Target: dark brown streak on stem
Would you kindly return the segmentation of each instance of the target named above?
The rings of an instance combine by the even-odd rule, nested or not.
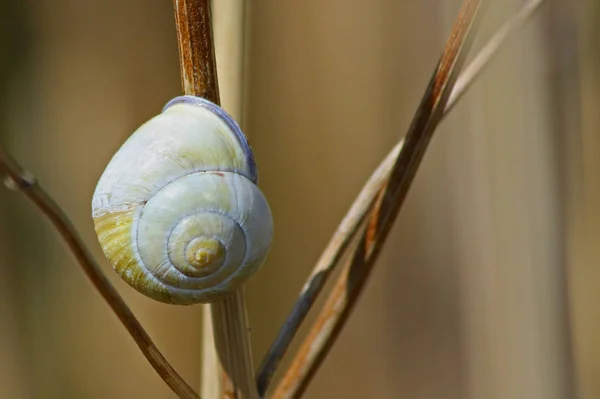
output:
[[[386,192],[385,187],[389,185],[389,179],[381,190],[380,190],[376,200],[372,205],[372,209],[370,214],[370,218],[367,223],[367,226],[365,236],[365,242],[372,242],[376,240],[377,232],[377,222],[379,219],[383,201]]]
[[[216,64],[211,17],[210,0],[173,0],[180,58],[182,86],[185,94],[203,97],[217,104],[220,102]]]
[[[345,323],[366,283],[376,259],[403,203],[437,125],[441,119],[445,107],[472,40],[473,34],[482,0],[466,0],[457,19],[438,65],[421,102],[406,136],[404,145],[394,165],[388,183],[382,190],[367,223],[367,228],[349,263],[344,270],[324,308],[281,383],[272,398],[300,397],[325,358]],[[334,324],[329,330],[325,326]]]
[[[148,361],[160,376],[180,398],[189,399],[196,399],[200,397],[188,386],[167,361],[153,342],[122,298],[103,274],[99,265],[95,262],[67,216],[62,210],[37,183],[35,178],[23,170],[0,146],[0,173],[5,173],[7,186],[21,191],[50,220],[67,244],[69,248],[86,275],[128,331]]]

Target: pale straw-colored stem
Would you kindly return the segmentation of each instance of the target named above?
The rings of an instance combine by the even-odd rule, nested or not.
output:
[[[204,324],[202,344],[203,368],[201,379],[203,396],[209,399],[222,397],[244,399],[248,398],[253,399],[258,397],[255,382],[244,290],[242,289],[231,297],[219,302],[204,307]],[[221,105],[239,124],[243,126],[243,87],[245,20],[244,0],[218,0],[211,3],[214,37],[214,49],[219,79]]]
[[[215,51],[219,80],[221,103],[221,107],[225,110],[242,126],[243,121],[245,53],[245,16],[245,2],[241,0],[213,0],[212,5]]]
[[[221,377],[221,370],[214,341],[214,331],[210,304],[204,304],[202,307],[202,341],[200,354],[202,362],[200,384],[200,391],[203,398],[208,399],[223,398],[223,380]]]
[[[241,289],[232,296],[211,305],[212,322],[217,353],[224,375],[223,397],[228,398],[234,397],[241,399],[258,399],[254,375],[254,371],[249,336],[249,326],[243,289]]]

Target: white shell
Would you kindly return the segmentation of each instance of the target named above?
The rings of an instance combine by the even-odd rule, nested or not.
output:
[[[124,144],[112,159],[98,183],[92,202],[92,211],[96,229],[103,251],[115,269],[127,283],[144,294],[162,302],[184,304],[215,301],[233,292],[261,267],[269,251],[273,232],[272,217],[265,197],[256,185],[257,173],[250,147],[235,121],[216,105],[198,97],[182,96],[169,102],[162,113],[139,128]]]

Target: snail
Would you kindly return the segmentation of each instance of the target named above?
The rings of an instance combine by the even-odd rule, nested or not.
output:
[[[267,200],[257,185],[258,174],[252,151],[245,136],[233,118],[217,105],[203,98],[185,95],[177,97],[168,102],[161,113],[144,124],[130,136],[111,160],[99,180],[92,199],[92,215],[99,242],[106,257],[122,279],[139,292],[161,302],[184,305],[213,302],[231,295],[263,265],[270,248],[273,232],[273,220]]]

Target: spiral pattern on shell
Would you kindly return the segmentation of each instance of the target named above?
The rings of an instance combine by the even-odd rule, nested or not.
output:
[[[252,152],[244,135],[235,121],[218,106],[204,99],[191,96],[181,96],[170,101],[160,114],[143,125],[126,141],[110,162],[98,183],[92,202],[94,224],[103,251],[119,275],[136,290],[161,302],[183,304],[212,302],[232,293],[261,267],[269,251],[273,232],[272,217],[265,197],[256,185],[258,177]]]

